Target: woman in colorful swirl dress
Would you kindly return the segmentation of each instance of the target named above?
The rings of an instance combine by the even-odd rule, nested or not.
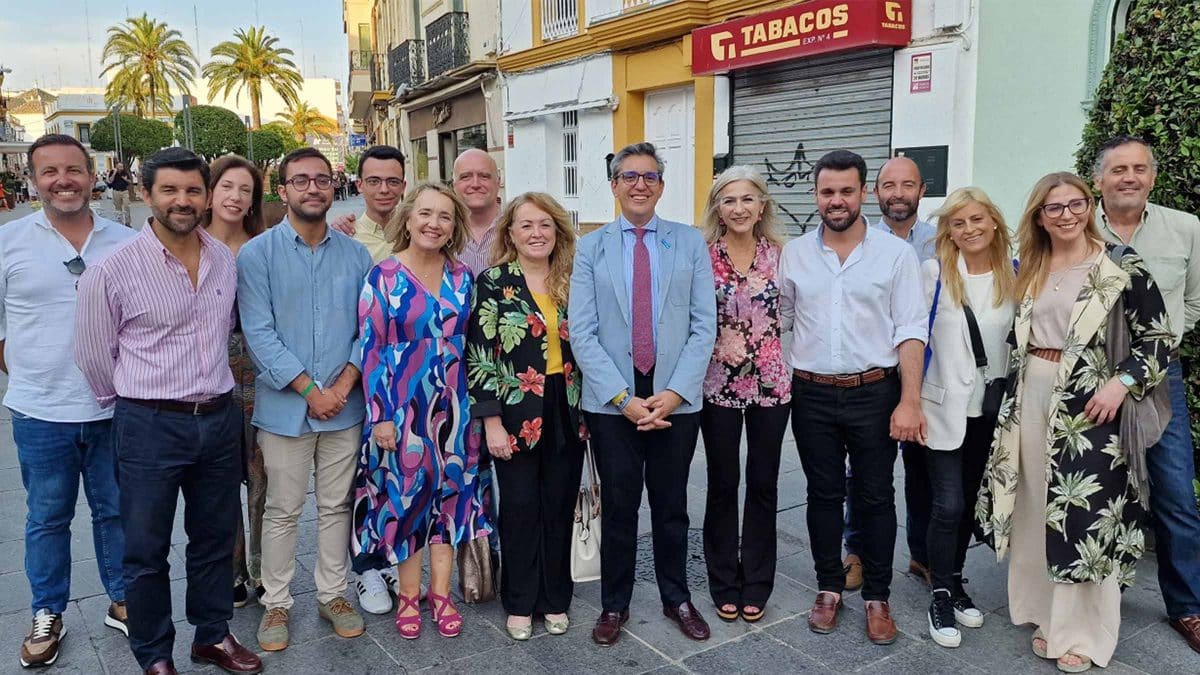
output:
[[[460,634],[463,619],[448,597],[455,547],[491,532],[484,510],[478,476],[479,438],[467,439],[470,426],[465,353],[474,282],[468,267],[455,259],[468,238],[466,206],[443,184],[423,183],[414,187],[386,229],[395,233],[394,255],[373,268],[368,275],[359,302],[367,417],[355,483],[354,536],[351,543],[355,571],[397,565],[400,586],[396,627],[404,639],[416,639],[422,630],[418,599],[420,593],[422,549],[429,548],[431,574],[428,603],[439,633],[446,638]]]

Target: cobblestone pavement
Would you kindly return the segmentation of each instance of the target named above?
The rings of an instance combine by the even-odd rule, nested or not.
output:
[[[718,621],[705,588],[699,532],[691,533],[689,577],[697,606],[712,625],[712,638],[702,644],[685,639],[663,616],[651,575],[639,573],[629,622],[618,646],[602,650],[590,641],[590,628],[599,611],[599,583],[579,584],[571,613],[574,624],[566,636],[548,636],[536,621],[534,639],[521,644],[509,639],[504,630],[505,615],[499,604],[459,605],[466,621],[462,636],[448,641],[435,634],[428,620],[420,640],[401,640],[389,616],[368,616],[368,633],[355,640],[340,640],[317,616],[312,570],[315,558],[315,512],[311,498],[302,517],[290,649],[264,657],[268,673],[395,673],[436,669],[440,673],[714,673],[737,672],[760,673],[1056,673],[1052,664],[1034,657],[1029,648],[1031,628],[1011,626],[1006,610],[1006,570],[985,547],[975,546],[968,556],[966,573],[974,599],[987,614],[983,629],[965,629],[961,648],[944,650],[931,642],[926,631],[927,590],[906,572],[908,557],[903,528],[897,537],[891,605],[902,634],[895,644],[883,648],[866,641],[862,599],[849,592],[837,633],[817,636],[806,628],[806,618],[816,587],[805,522],[805,481],[789,431],[779,485],[778,578],[763,620],[753,625]],[[81,492],[72,532],[73,552],[72,599],[64,618],[69,631],[58,663],[48,672],[94,674],[139,672],[123,636],[102,625],[107,603],[95,565],[88,508]],[[24,496],[8,412],[0,407],[0,652],[0,674],[19,672],[18,648],[29,625],[29,586],[23,572]],[[1119,646],[1107,673],[1200,673],[1200,660],[1166,624],[1152,557],[1142,561],[1136,586],[1124,594]],[[177,667],[183,672],[219,673],[212,666],[196,670],[186,655],[192,632],[184,613],[184,535],[180,502],[171,552]],[[698,451],[690,477],[689,510],[693,529],[702,523],[705,495],[704,452]],[[231,629],[242,643],[253,647],[262,607],[253,604],[235,611]],[[361,211],[361,200],[335,203],[337,211]],[[643,504],[640,533],[649,534],[649,513]],[[902,464],[896,463],[896,493],[902,495]],[[648,560],[650,538],[643,535],[641,560]],[[903,497],[898,499],[899,523],[904,523]],[[11,219],[9,212],[0,212],[0,223]]]

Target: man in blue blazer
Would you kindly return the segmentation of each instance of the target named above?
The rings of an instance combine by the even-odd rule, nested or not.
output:
[[[615,221],[579,240],[570,292],[571,344],[584,379],[582,403],[602,484],[602,613],[593,630],[593,641],[605,647],[616,643],[626,620],[633,587],[639,510],[644,480],[652,515],[656,575],[665,615],[675,621],[686,636],[700,641],[709,638],[709,627],[692,604],[686,580],[687,536],[687,481],[698,433],[703,380],[712,354],[716,329],[715,293],[710,258],[701,233],[689,225],[659,219],[654,210],[663,192],[663,164],[653,144],[639,143],[622,148],[611,160],[612,190],[622,209]]]

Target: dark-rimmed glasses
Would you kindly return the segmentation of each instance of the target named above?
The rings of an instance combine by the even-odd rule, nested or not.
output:
[[[656,171],[650,171],[641,173],[634,171],[625,171],[617,174],[616,178],[620,179],[625,185],[631,186],[636,184],[639,178],[643,180],[646,186],[654,186],[660,183],[662,179],[662,174]]]
[[[86,264],[82,257],[77,255],[76,257],[68,261],[63,261],[63,263],[69,273],[74,276],[80,276],[86,269]]]
[[[295,189],[300,191],[305,190],[309,187],[310,183],[315,183],[318,188],[323,190],[331,187],[333,183],[332,177],[327,175],[319,175],[314,178],[304,175],[298,175],[283,181],[290,185]]]
[[[1085,198],[1078,198],[1065,203],[1050,203],[1042,205],[1040,209],[1048,218],[1057,218],[1063,215],[1064,211],[1068,210],[1075,215],[1082,215],[1086,213],[1091,203],[1089,199]]]
[[[390,187],[394,189],[399,189],[405,184],[403,179],[394,177],[384,178],[376,176],[366,178],[362,180],[364,184],[373,188],[376,188],[385,183]]]

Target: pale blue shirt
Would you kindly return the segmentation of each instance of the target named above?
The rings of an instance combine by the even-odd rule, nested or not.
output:
[[[935,241],[936,235],[936,226],[921,220],[917,220],[905,240],[912,246],[918,257],[920,264],[927,260],[934,259],[936,255]],[[881,219],[872,227],[892,234],[891,228]]]
[[[651,286],[652,317],[655,338],[657,336],[657,326],[660,315],[658,299],[660,271],[659,267],[659,250],[657,232],[659,221],[658,215],[654,215],[644,227],[646,232],[643,236],[643,242],[648,250],[650,266]],[[618,221],[621,225],[623,236],[623,248],[624,276],[631,314],[630,319],[632,323],[634,260],[634,250],[637,240],[636,227],[625,219],[623,215],[618,215]]]
[[[253,426],[281,436],[298,437],[313,432],[345,430],[362,423],[366,415],[362,386],[353,387],[341,412],[330,420],[322,421],[307,417],[307,401],[288,385],[301,373],[306,373],[321,386],[332,385],[348,363],[361,369],[361,349],[359,339],[358,300],[366,275],[372,267],[372,258],[364,245],[329,227],[323,241],[314,249],[308,246],[286,219],[243,245],[238,256],[238,303],[243,333],[257,371]]]

